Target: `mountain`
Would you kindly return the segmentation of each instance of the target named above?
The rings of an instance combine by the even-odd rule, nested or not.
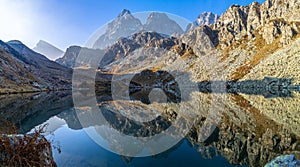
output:
[[[122,72],[126,73],[135,68],[140,69],[154,67],[158,70],[173,70],[167,62],[171,59],[171,64],[176,70],[189,72],[194,82],[217,80],[243,81],[248,80],[259,80],[265,77],[271,77],[283,79],[292,79],[293,84],[300,84],[299,66],[300,58],[300,15],[300,2],[295,0],[284,1],[276,0],[268,0],[261,4],[254,2],[247,6],[233,5],[221,16],[216,23],[209,25],[201,25],[175,39],[156,35],[151,32],[140,32],[119,40],[109,48],[110,52],[108,61],[104,63],[103,71]],[[216,108],[222,108],[222,118],[216,130],[217,135],[212,135],[203,145],[211,145],[215,148],[234,165],[262,166],[279,154],[295,153],[299,156],[299,146],[300,128],[299,110],[296,106],[299,101],[299,94],[295,92],[294,99],[279,98],[269,99],[259,96],[240,94],[228,95],[225,100],[216,98]],[[199,117],[199,122],[195,126],[191,136],[196,143],[200,144],[202,123],[207,117]],[[148,48],[164,48],[167,52],[154,61],[148,57],[157,57],[152,53],[143,50]],[[204,100],[204,104],[211,104],[211,98],[216,96],[201,94],[195,98]],[[171,41],[164,45],[153,45],[159,41]],[[200,108],[199,113],[206,113],[211,109],[204,109]],[[172,60],[170,52],[177,52]],[[194,106],[193,102],[187,102]],[[147,42],[137,42],[143,40]],[[182,61],[178,61],[180,57]]]
[[[0,41],[0,53],[1,55],[0,70],[2,74],[1,77],[1,92],[12,92],[35,91],[39,91],[45,89],[71,89],[71,84],[72,70],[68,68],[62,66],[57,63],[52,61],[48,59],[44,56],[40,54],[35,52],[29,48],[19,41],[14,40],[6,43]]]
[[[179,42],[176,38],[172,37],[165,36],[159,33],[151,31],[152,32],[142,31],[137,33],[133,34],[127,38],[122,38],[118,40],[115,44],[105,50],[104,56],[100,64],[100,69],[107,72],[120,73],[132,72],[135,70],[140,70],[148,68],[146,67],[152,68],[157,65],[157,63],[163,62],[163,58],[165,60],[169,58],[169,56],[165,54],[169,49],[170,51],[172,47],[179,43]]]
[[[56,47],[45,41],[41,40],[40,40],[32,50],[34,50],[36,52],[46,56],[48,58],[52,60],[57,59],[57,58],[62,56],[64,53],[64,52]]]
[[[300,17],[295,13],[299,13],[300,2],[291,0],[283,2],[278,0],[268,0],[262,4],[257,3],[253,3],[248,6],[240,6],[236,5],[232,6],[223,14],[214,28],[219,31],[218,36],[219,36],[220,46],[222,51],[229,49],[228,55],[226,52],[223,59],[227,64],[229,59],[232,59],[232,56],[238,52],[244,52],[244,54],[239,57],[245,56],[248,60],[239,66],[230,76],[231,79],[242,79],[260,64],[265,64],[274,63],[273,68],[271,64],[264,68],[264,72],[255,74],[255,79],[260,79],[264,76],[282,77],[284,76],[294,78],[297,82],[300,78],[291,71],[298,69],[298,65],[289,63],[288,58],[296,61],[298,58],[297,52],[298,48],[297,46],[300,29]],[[275,55],[282,51],[287,53],[281,54],[279,60]],[[285,70],[285,74],[280,70],[281,66],[283,69],[290,69],[289,71]],[[288,63],[288,67],[284,62]]]
[[[233,5],[220,17],[211,13],[206,13],[202,14],[196,19],[195,24],[209,24],[209,25],[201,25],[182,35],[169,44],[171,51],[179,47],[178,55],[190,55],[191,59],[187,59],[189,67],[177,66],[186,70],[191,71],[197,76],[197,80],[210,80],[209,76],[222,76],[226,79],[233,80],[241,80],[244,78],[257,78],[262,79],[266,76],[278,77],[282,74],[276,68],[282,67],[295,71],[298,69],[296,62],[290,66],[278,66],[271,68],[270,64],[268,68],[264,69],[266,60],[277,64],[281,61],[291,60],[297,60],[297,45],[300,29],[299,16],[294,13],[299,13],[299,2],[292,0],[284,2],[277,0],[268,0],[262,4],[254,2],[246,6]],[[105,34],[99,38],[95,46],[100,46],[108,40],[116,44],[110,43],[111,47],[107,47],[104,51],[106,55],[110,55],[103,61],[108,70],[113,67],[117,68],[118,64],[124,64],[122,60],[126,57],[127,63],[134,62],[133,57],[137,58],[136,51],[147,46],[151,43],[140,44],[135,40],[152,40],[152,36],[145,35],[145,31],[140,31],[121,38],[117,36],[121,34],[121,29],[126,29],[130,25],[133,30],[140,30],[141,27],[150,31],[151,27],[159,27],[160,24],[164,26],[163,22],[170,26],[172,31],[178,29],[177,24],[170,20],[166,15],[159,13],[151,13],[143,26],[139,20],[135,19],[128,10],[124,10],[114,21],[108,24],[108,28]],[[204,59],[214,61],[213,65],[208,66],[206,70],[198,63],[202,64]],[[68,67],[72,67],[74,58],[70,52],[68,58],[63,58],[65,62],[70,61],[70,63],[65,63]],[[285,60],[279,56],[275,59],[280,51],[287,52]],[[294,77],[298,81],[300,79],[296,72],[292,74],[287,74],[288,70],[285,74],[290,77]],[[132,34],[140,34],[138,39],[132,39]],[[214,75],[202,73],[207,70],[212,72]],[[155,55],[150,52],[149,55]],[[279,19],[278,15],[282,16]],[[210,24],[217,21],[215,24]],[[127,31],[128,34],[132,32]]]
[[[188,69],[197,75],[198,80],[209,80],[209,76],[221,76],[229,80],[256,79],[262,79],[266,76],[281,78],[283,77],[294,78],[296,83],[300,81],[300,77],[296,72],[299,68],[296,62],[299,58],[298,51],[298,47],[300,28],[299,16],[295,13],[299,13],[299,2],[292,0],[286,1],[272,0],[268,0],[261,4],[254,2],[247,6],[232,5],[218,20],[215,24],[208,26],[201,26],[194,29],[183,35],[182,40],[193,49],[196,56],[203,56],[200,58],[195,58],[193,63],[195,68]],[[209,60],[214,63],[204,67],[196,64],[204,64],[203,60]],[[214,74],[205,75],[202,71],[209,71]],[[199,48],[204,46],[205,50]],[[205,37],[202,33],[205,32]]]
[[[203,12],[205,13],[201,13],[197,18],[195,22],[196,24],[196,25],[200,26],[201,25],[208,25],[216,23],[219,18],[220,17],[216,14],[211,13],[213,12]]]
[[[165,34],[170,34],[168,35],[175,34],[182,34],[183,32],[182,28],[173,20],[171,19],[164,13],[152,12],[154,13],[150,13],[144,26],[144,30],[147,31],[154,31],[158,33]]]
[[[141,21],[133,16],[129,10],[124,9],[112,22],[108,23],[106,29],[105,33],[98,38],[95,43],[93,47],[94,48],[103,49],[112,44],[121,37],[127,36],[131,35],[131,34],[139,31],[142,30],[142,25]]]
[[[149,69],[153,71],[163,70],[184,72],[189,75],[192,82],[199,82],[216,80],[243,81],[254,81],[269,77],[292,80],[293,84],[300,84],[299,66],[300,58],[300,2],[296,0],[268,0],[261,4],[255,2],[246,6],[232,5],[215,23],[208,25],[200,25],[175,38],[155,32],[142,31],[143,28],[158,24],[155,14],[147,20],[144,26],[126,10],[123,11],[98,42],[101,47],[101,40],[110,43],[100,50],[72,46],[68,48],[64,56],[56,62],[71,68],[75,66],[75,61],[79,54],[86,53],[91,56],[98,54],[104,55],[99,71],[122,75],[114,75],[115,77],[141,70]],[[162,108],[159,104],[151,105],[145,105],[135,101],[129,101],[134,107],[128,108],[129,114],[138,113],[132,111],[138,110],[153,109],[149,107],[158,107],[159,113],[170,112],[169,116],[176,115],[172,112],[177,111],[179,106],[192,112],[194,106],[201,106],[195,110],[199,116],[195,120],[190,132],[187,136],[193,147],[199,146],[197,151],[208,156],[219,153],[234,165],[263,166],[277,155],[288,154],[299,154],[300,125],[299,112],[299,93],[292,94],[295,98],[280,98],[268,99],[262,96],[242,93],[234,94],[228,94],[224,100],[223,95],[193,92],[190,99],[179,104],[165,103]],[[46,66],[47,59],[43,56],[26,49],[19,41],[12,41],[9,45],[2,42],[0,61],[1,86],[5,88],[13,88],[20,83],[32,88],[37,83],[42,85],[49,75],[44,78],[39,77],[38,69],[46,74],[39,65]],[[131,132],[131,128],[137,127],[128,118],[119,114],[109,114],[117,119],[126,124],[126,126],[113,127],[121,132]],[[122,23],[126,19],[135,24],[130,26],[138,31],[121,38],[116,35],[121,32]],[[116,113],[120,108],[121,104],[127,104],[126,100],[106,102],[102,107],[107,107],[106,111],[110,110]],[[214,119],[220,119],[217,126],[210,137],[202,142],[204,125],[206,130],[216,123]],[[120,142],[111,134],[106,134],[107,140],[119,149],[123,149],[124,143]],[[80,128],[75,116],[68,117],[62,114],[59,116],[73,123],[72,128]],[[274,82],[268,83],[268,87],[279,87]],[[245,85],[247,90],[254,85]],[[158,14],[160,18],[168,19],[164,16]],[[185,119],[193,118],[185,114]],[[203,19],[204,23],[211,19]],[[125,82],[125,87],[127,92],[128,86]],[[87,114],[83,110],[81,115]],[[210,151],[213,147],[217,151]],[[120,83],[120,89],[124,84]],[[220,85],[226,87],[231,85]],[[211,117],[206,115],[212,113]],[[178,112],[177,116],[183,113]],[[122,92],[119,88],[118,92]]]
[[[5,42],[0,41],[0,82],[1,84],[0,89],[0,93],[2,93],[7,92],[19,87],[21,84],[24,89],[29,89],[33,88],[34,81],[35,81],[39,80],[29,72],[18,59],[14,58],[9,52],[13,52],[13,49],[9,47]],[[16,54],[18,54],[17,51]]]
[[[169,34],[181,34],[184,32],[180,26],[176,22],[171,19],[165,14],[156,12],[150,13],[147,19],[145,24],[143,25],[139,19],[134,17],[129,10],[124,9],[112,22],[108,23],[106,29],[105,33],[98,38],[95,43],[93,47],[94,49],[89,48],[85,48],[78,46],[70,46],[66,51],[63,57],[57,59],[56,62],[66,67],[73,68],[75,65],[76,58],[78,57],[79,53],[83,54],[83,52],[94,54],[98,54],[102,51],[96,49],[103,49],[105,55],[111,55],[111,57],[107,56],[102,62],[108,61],[112,61],[116,56],[116,52],[117,48],[123,47],[121,53],[124,53],[125,50],[127,50],[126,46],[129,47],[128,53],[142,46],[131,40],[125,40],[133,37],[132,34],[139,34],[142,36],[138,36],[139,39],[134,39],[133,41],[137,40],[150,42],[154,36],[162,38],[162,35]],[[146,31],[153,32],[158,32],[151,35],[146,35]],[[131,45],[127,43],[131,41]],[[144,42],[142,45],[146,45]],[[139,46],[132,46],[137,45]]]
[[[74,68],[76,64],[76,60],[77,59],[80,54],[81,56],[82,57],[87,57],[85,58],[91,57],[89,56],[95,57],[100,54],[103,54],[103,51],[99,49],[93,49],[77,46],[70,46],[66,51],[63,57],[59,58],[56,60],[55,61],[59,64],[66,67],[70,68]],[[81,63],[79,62],[77,62],[77,63]]]
[[[66,67],[73,68],[75,65],[76,57],[77,59],[79,52],[80,54],[81,47],[79,46],[70,46],[66,51],[64,55],[60,58],[56,59],[55,62],[59,63],[59,64],[64,66]]]
[[[216,23],[219,18],[220,17],[216,14],[211,13],[213,12],[205,12],[203,13],[202,13],[198,16],[194,22],[189,24],[186,29],[186,32],[188,32],[188,31],[193,29],[199,26],[206,25],[211,25]]]
[[[141,31],[131,35],[126,38],[121,38],[112,45],[103,50],[86,48],[78,46],[73,46],[69,47],[63,57],[56,60],[56,62],[66,67],[72,68],[75,66],[76,60],[79,54],[83,57],[96,57],[103,54],[103,58],[99,65],[102,70],[112,72],[115,67],[119,67],[127,66],[126,69],[130,69],[133,64],[136,68],[142,66],[147,67],[144,65],[156,62],[160,60],[159,58],[165,56],[158,51],[150,51],[154,48],[159,48],[163,49],[170,50],[173,45],[180,43],[177,39],[173,37],[169,37],[156,32]],[[135,64],[135,62],[142,59],[144,60],[144,64]],[[140,49],[144,51],[142,52],[147,52],[147,57],[141,55]]]
[[[209,26],[200,26],[188,32],[182,36],[181,40],[192,48],[194,54],[190,54],[189,59],[184,61],[181,66],[185,71],[190,71],[192,77],[195,81],[218,80],[232,80],[236,81],[259,80],[265,77],[271,77],[285,79],[292,79],[293,84],[300,84],[299,66],[300,58],[300,2],[296,0],[267,0],[261,4],[254,2],[246,6],[233,5],[224,13],[220,17],[216,23]],[[299,126],[300,122],[299,115],[299,109],[295,108],[297,102],[299,102],[299,94],[295,92],[293,99],[283,98],[268,99],[261,96],[256,96],[243,94],[226,96],[241,109],[236,113],[223,109],[221,114],[225,116],[218,127],[220,136],[214,136],[209,142],[228,160],[233,164],[240,165],[244,164],[251,166],[262,166],[276,156],[283,154],[289,149],[293,150],[295,154],[299,156],[299,144],[290,141],[299,141],[300,131]],[[197,141],[201,133],[196,132],[194,135],[198,133],[195,138]],[[277,138],[276,142],[271,142],[273,138]],[[287,131],[289,135],[283,135]],[[255,127],[252,131],[250,127]],[[254,129],[259,129],[256,133]],[[232,123],[227,124],[228,121]]]
[[[184,32],[178,23],[168,17],[166,14],[162,13],[154,12],[150,13],[144,25],[142,23],[138,18],[134,17],[129,10],[124,9],[113,21],[107,24],[106,29],[104,34],[99,37],[96,41],[93,46],[93,48],[104,49],[109,46],[110,46],[116,42],[119,38],[125,38],[135,33],[137,33],[141,31],[154,31],[163,34],[171,35],[172,34],[181,34]]]
[[[167,52],[159,59],[152,64],[149,57],[156,57],[148,52],[140,52],[148,46],[161,49],[161,45],[150,45],[161,40],[169,41],[162,37],[140,32],[129,37],[123,38],[110,47],[111,52],[109,61],[105,62],[103,71],[121,71],[130,72],[127,68],[148,68],[141,63],[150,62],[148,65],[156,67],[156,70],[175,70],[166,63],[168,59],[176,70],[189,72],[194,82],[217,80],[244,81],[262,80],[265,76],[282,79],[291,79],[294,85],[300,83],[299,67],[300,57],[300,0],[268,0],[261,4],[255,2],[245,6],[233,5],[224,13],[220,17],[215,24],[208,25],[201,25],[175,39],[168,39],[174,42],[163,47]],[[241,93],[239,94],[229,94],[224,100],[222,97],[209,94],[199,94],[187,102],[191,106],[196,106],[192,99],[202,100],[198,113],[205,115],[198,118],[188,138],[203,146],[211,146],[224,156],[229,162],[235,165],[262,166],[275,157],[284,154],[295,154],[299,157],[300,122],[298,105],[299,101],[299,93],[294,93],[295,99],[279,98],[269,99],[262,96],[257,96]],[[200,140],[203,134],[203,124],[209,119],[215,119],[221,117],[218,125],[212,136],[204,142]],[[220,108],[220,114],[208,119],[206,115],[212,105],[216,111]],[[174,50],[178,53],[171,60],[168,54]],[[153,42],[138,43],[143,39],[153,39]],[[273,81],[267,86],[276,87]],[[146,59],[137,59],[139,52],[141,57]],[[198,150],[207,153],[202,148]],[[213,106],[211,99],[215,99]],[[182,61],[178,61],[180,57]]]

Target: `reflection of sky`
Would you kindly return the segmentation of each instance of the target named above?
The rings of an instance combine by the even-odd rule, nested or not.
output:
[[[66,125],[66,121],[56,116],[54,116],[52,117],[44,123],[43,124],[36,127],[29,132],[28,132],[29,134],[35,131],[34,130],[34,129],[38,129],[41,126],[45,126],[46,124],[45,133],[44,131],[43,135],[48,135],[53,132],[65,125]]]

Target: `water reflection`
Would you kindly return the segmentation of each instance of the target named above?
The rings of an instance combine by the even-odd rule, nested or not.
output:
[[[251,87],[258,93],[248,91],[251,86],[243,87],[240,83],[236,82],[229,83],[227,89],[230,94],[227,96],[226,103],[221,105],[217,103],[213,105],[222,106],[222,117],[217,127],[208,139],[202,142],[199,139],[200,132],[206,117],[212,95],[207,91],[204,93],[199,92],[192,97],[200,101],[202,106],[190,132],[185,139],[169,150],[153,157],[141,158],[120,157],[103,149],[95,144],[82,130],[82,128],[92,128],[96,126],[102,126],[93,124],[82,126],[73,107],[72,97],[70,92],[61,92],[49,93],[0,96],[0,116],[1,118],[12,122],[18,126],[21,134],[29,131],[35,127],[46,122],[50,124],[50,129],[55,135],[55,142],[59,142],[62,147],[62,154],[55,153],[55,158],[60,165],[70,165],[75,162],[82,165],[93,166],[107,166],[115,164],[119,164],[119,166],[153,164],[159,166],[168,162],[174,162],[173,166],[180,166],[179,160],[186,162],[194,162],[189,166],[199,166],[205,164],[215,165],[230,164],[238,165],[257,166],[262,166],[269,161],[278,155],[291,153],[295,154],[297,158],[300,158],[299,108],[300,97],[300,93],[293,93],[293,96],[286,96],[285,90],[297,90],[289,84],[281,86],[275,83],[290,83],[290,81],[284,82],[265,79],[272,82],[268,84],[268,92],[272,92],[272,98],[264,98],[269,96],[256,96],[257,94],[266,95],[266,90],[261,88],[266,86],[255,87]],[[114,128],[125,134],[142,135],[133,130],[144,128],[136,125],[123,115],[114,112],[114,109],[118,109],[115,102],[110,101],[111,98],[108,91],[97,97],[99,105],[108,108],[106,118]],[[176,118],[176,114],[172,112],[166,112],[164,121],[165,126],[156,126],[151,128],[158,130],[152,133],[159,133],[166,127],[168,127],[168,122],[172,122],[172,117]],[[202,83],[200,90],[209,90],[211,82]],[[268,82],[262,81],[250,81],[254,83],[261,82],[260,86]],[[109,137],[103,140],[109,145]],[[91,114],[83,110],[81,114]],[[73,160],[77,158],[81,159],[81,162]],[[123,106],[130,103],[122,102]],[[69,140],[77,141],[71,144]],[[277,98],[279,97],[293,97],[291,98]],[[275,91],[273,90],[280,90],[279,93]]]
[[[34,93],[10,95],[0,95],[0,120],[6,120],[15,124],[20,132],[21,133],[25,133],[29,131],[36,126],[43,123],[49,119],[49,118],[58,114],[65,110],[73,107],[72,96],[70,90],[65,92],[60,92],[38,93]]]
[[[266,77],[260,80],[227,81],[218,80],[206,81],[195,83],[189,79],[190,74],[186,72],[174,72],[171,74],[165,71],[158,71],[154,72],[150,70],[145,70],[137,74],[113,74],[115,75],[107,74],[97,73],[96,80],[96,89],[95,89],[97,97],[102,97],[102,99],[98,99],[98,101],[124,100],[138,100],[145,104],[151,104],[150,93],[155,89],[161,89],[166,97],[166,100],[158,100],[163,97],[159,95],[152,99],[157,102],[179,103],[185,100],[192,100],[189,98],[182,99],[182,92],[189,92],[185,94],[190,94],[194,91],[205,93],[224,94],[237,94],[260,95],[266,98],[289,98],[293,97],[293,93],[300,93],[300,85],[293,85],[293,78],[282,78]],[[116,88],[118,89],[118,96],[114,96],[110,90]],[[90,89],[88,85],[80,85],[79,87]],[[180,87],[178,80],[187,85]],[[194,86],[191,84],[196,84],[197,88],[192,89],[188,88]],[[129,98],[124,97],[127,94]],[[181,76],[185,76],[184,78],[180,78]],[[86,91],[87,94],[90,91]]]

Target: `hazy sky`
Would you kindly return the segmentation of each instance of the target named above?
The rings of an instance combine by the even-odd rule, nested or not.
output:
[[[71,45],[84,45],[92,33],[96,31],[100,27],[114,18],[124,9],[129,9],[132,13],[146,11],[158,11],[171,13],[185,18],[193,22],[199,14],[205,11],[210,11],[221,15],[231,4],[249,5],[254,0],[0,0],[0,39],[6,41],[14,39],[18,39],[30,47],[34,47],[37,42],[42,39],[64,50]],[[259,0],[258,2],[263,2],[263,0]]]

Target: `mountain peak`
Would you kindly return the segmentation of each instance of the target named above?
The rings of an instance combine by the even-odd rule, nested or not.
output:
[[[148,20],[150,20],[153,19],[151,20],[158,19],[165,19],[163,20],[168,19],[170,18],[164,13],[153,12],[151,13],[150,14],[148,18]]]
[[[57,58],[62,56],[64,52],[58,48],[51,44],[43,40],[39,40],[39,41],[33,49],[35,51],[43,55],[44,55],[50,59],[53,60],[57,59]]]
[[[6,43],[10,44],[19,45],[24,45],[21,41],[17,40],[11,40]]]
[[[186,32],[190,31],[190,30],[194,29],[199,26],[207,25],[211,25],[216,23],[220,17],[220,16],[211,12],[204,12],[199,15],[198,16],[194,22],[189,24],[186,28]]]
[[[184,32],[180,26],[177,22],[169,18],[167,14],[163,13],[156,12],[152,12],[148,17],[144,26],[144,30],[149,31],[155,31],[159,33],[166,34],[170,35],[175,33],[180,34],[181,34]]]
[[[37,45],[42,44],[49,44],[49,43],[43,40],[39,40],[37,44]]]
[[[132,13],[128,10],[127,9],[123,9],[122,12],[117,16],[120,17],[127,15]]]
[[[198,25],[199,26],[204,25],[208,25],[216,23],[219,18],[219,16],[218,15],[211,12],[205,12],[201,13],[198,17],[195,22],[197,26]]]

